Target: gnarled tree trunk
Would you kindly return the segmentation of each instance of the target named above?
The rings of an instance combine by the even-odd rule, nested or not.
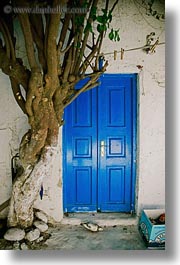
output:
[[[34,217],[33,208],[34,202],[39,194],[40,188],[44,178],[48,177],[49,169],[48,171],[49,164],[53,158],[56,154],[56,148],[50,146],[43,148],[43,153],[39,161],[34,166],[28,165],[20,177],[18,177],[13,186],[12,194],[10,204],[8,219],[8,227],[20,226],[24,228],[32,226],[33,221]]]
[[[58,136],[59,128],[59,124],[56,118],[55,113],[52,102],[47,97],[43,97],[38,105],[37,111],[31,117],[31,127],[32,129],[27,132],[22,139],[20,147],[20,157],[23,169],[22,173],[15,181],[13,185],[8,218],[8,227],[16,226],[20,226],[24,228],[31,226],[33,222],[33,205],[39,193],[42,182],[45,177],[51,177],[48,176],[49,170],[48,171],[49,165],[56,154],[57,150]],[[63,108],[62,111],[63,114]]]
[[[39,1],[40,6],[55,8],[65,4],[69,8],[73,10],[82,8],[82,12],[74,13],[73,12],[67,13],[54,12],[46,14],[43,13],[23,12],[23,8],[27,10],[35,10],[38,5],[38,1],[18,0],[2,0],[0,4],[0,69],[9,76],[13,93],[17,103],[28,118],[31,129],[26,133],[21,142],[20,147],[20,158],[23,170],[21,175],[16,179],[13,185],[8,222],[8,226],[16,226],[27,227],[32,225],[33,219],[33,205],[40,188],[43,179],[48,173],[48,164],[55,154],[55,148],[57,145],[59,128],[63,123],[63,112],[66,107],[82,93],[97,86],[100,75],[106,71],[107,61],[101,69],[99,69],[99,57],[101,57],[101,48],[103,39],[112,19],[112,13],[118,1],[114,0],[111,9],[108,8],[110,0],[106,0],[99,16],[97,10],[98,0],[89,0],[75,1],[65,0]],[[25,50],[28,63],[18,57],[16,41],[17,37]],[[14,14],[4,13],[9,5],[16,8]],[[81,88],[77,91],[76,84],[81,80],[85,80]],[[18,13],[18,9],[22,11]]]

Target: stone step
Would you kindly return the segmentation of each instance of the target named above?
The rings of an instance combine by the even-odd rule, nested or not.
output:
[[[93,222],[101,226],[112,226],[125,225],[123,226],[132,225],[137,225],[138,221],[138,220],[137,216],[129,214],[123,213],[68,213],[67,215],[66,213],[61,223],[61,224],[70,225],[80,225],[80,223],[85,222]]]

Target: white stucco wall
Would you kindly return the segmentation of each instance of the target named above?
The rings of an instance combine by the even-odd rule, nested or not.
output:
[[[62,191],[62,128],[60,128],[58,145],[55,151],[56,155],[53,159],[49,165],[49,177],[44,179],[42,184],[44,189],[43,196],[42,200],[41,200],[39,195],[34,205],[35,208],[40,210],[47,214],[48,218],[48,221],[52,223],[57,222],[59,222],[63,217],[63,212]]]
[[[140,47],[146,45],[146,36],[152,32],[155,32],[155,41],[158,36],[161,43],[165,41],[164,22],[156,19],[154,17],[145,15],[143,7],[137,5],[137,1],[131,0],[121,0],[115,10],[113,20],[113,27],[120,29],[119,33],[122,41],[113,43],[107,38],[104,41],[102,49],[103,53],[113,53],[104,55],[109,62],[107,73],[139,73],[138,100],[138,139],[137,184],[136,196],[137,200],[136,209],[138,213],[142,208],[161,207],[165,207],[165,135],[165,45],[157,45],[155,54],[147,54],[141,49],[125,52],[122,61],[119,52],[115,61],[113,54],[114,50],[120,51],[121,48],[128,49]],[[17,153],[19,144],[22,136],[28,127],[27,120],[15,102],[12,93],[8,79],[5,75],[0,72],[0,84],[1,88],[0,107],[0,145],[2,151],[0,157],[0,204],[9,198],[11,190],[11,176],[10,161],[11,157]],[[60,221],[62,217],[62,163],[61,148],[59,147],[58,155],[53,163],[52,174],[52,178],[45,180],[43,184],[44,190],[44,196],[43,200],[37,199],[35,206],[47,213],[52,221]],[[156,9],[162,13],[162,6],[156,6]],[[0,213],[0,217],[5,216],[7,211]],[[143,66],[142,71],[138,69],[137,65]],[[60,142],[59,146],[61,146],[61,132],[60,135]]]
[[[120,53],[117,54],[117,60],[113,60],[114,55],[105,55],[109,62],[108,72],[115,73],[139,73],[139,85],[138,89],[139,99],[139,103],[138,137],[139,143],[138,149],[137,178],[137,192],[136,190],[137,202],[136,209],[138,213],[142,208],[161,207],[165,207],[165,121],[165,45],[158,45],[154,54],[147,54],[141,49],[124,52],[123,60],[120,59]],[[120,51],[122,47],[125,50],[141,47],[146,44],[146,36],[153,32],[155,33],[154,43],[158,36],[160,44],[165,41],[164,21],[155,19],[154,17],[145,15],[143,7],[138,5],[141,1],[124,0],[119,2],[114,15],[113,22],[115,27],[120,29],[121,42],[111,44],[110,41],[105,41],[102,49],[105,54],[115,50]],[[163,13],[163,5],[157,0],[153,7],[158,13]],[[143,66],[142,71],[138,69],[137,65]]]
[[[1,204],[10,198],[12,182],[11,169],[11,158],[18,153],[18,149],[20,141],[22,137],[26,131],[28,127],[27,118],[22,113],[22,112],[16,103],[13,95],[8,77],[0,71],[0,88],[1,92],[0,103],[0,149],[1,149],[0,156],[0,204]],[[5,211],[0,212],[0,218],[6,216],[8,209],[3,210]]]
[[[11,193],[12,182],[11,169],[11,158],[19,152],[19,145],[22,137],[29,128],[28,121],[26,117],[16,103],[11,89],[10,83],[7,76],[0,71],[0,85],[1,89],[0,106],[0,146],[1,150],[0,157],[0,205],[4,202],[10,197]],[[53,222],[57,222],[61,220],[63,215],[62,204],[62,154],[61,146],[62,134],[61,130],[60,128],[59,139],[59,143],[57,149],[57,154],[55,159],[49,167],[50,178],[48,179],[45,178],[42,184],[44,189],[43,199],[41,200],[39,195],[35,204],[35,208],[39,209],[45,212],[49,217],[49,221]],[[6,217],[8,212],[8,207],[4,211],[0,212],[0,218]]]

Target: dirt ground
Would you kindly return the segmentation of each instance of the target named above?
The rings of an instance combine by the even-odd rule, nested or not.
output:
[[[147,249],[137,229],[137,227],[133,226],[125,226],[103,227],[103,231],[97,232],[91,232],[80,226],[64,225],[66,226],[61,226],[56,229],[52,231],[51,237],[46,241],[42,247],[45,249],[66,249],[89,250],[95,250],[114,249],[112,250],[119,249],[128,249],[126,250],[135,249]]]
[[[83,227],[79,225],[67,225],[61,224],[54,227],[49,227],[48,233],[44,235],[45,240],[39,243],[35,242],[28,244],[28,249],[39,250],[72,250],[104,250],[108,249],[113,250],[145,250],[146,246],[140,234],[136,225],[120,226],[107,226],[103,227],[103,231],[96,232],[92,232],[87,230]],[[13,244],[13,243],[5,241],[4,239],[0,239],[0,249],[5,249],[10,250],[15,249],[19,249],[22,242]]]

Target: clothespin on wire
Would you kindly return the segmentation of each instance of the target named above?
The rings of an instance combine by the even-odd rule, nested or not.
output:
[[[124,55],[124,51],[126,51],[122,48],[121,47],[120,59],[123,60]]]
[[[150,48],[148,53],[155,53],[155,49],[156,47],[159,43],[159,37],[155,42]]]
[[[118,59],[117,58],[117,50],[114,50],[114,60]]]

